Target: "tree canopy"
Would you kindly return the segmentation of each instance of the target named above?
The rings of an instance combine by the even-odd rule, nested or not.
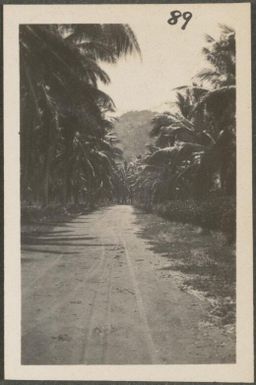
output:
[[[192,78],[192,85],[182,85],[176,89],[176,99],[171,110],[156,115],[152,121],[151,137],[155,138],[155,144],[151,145],[144,157],[136,160],[132,165],[129,177],[133,194],[133,199],[145,206],[150,207],[152,204],[174,199],[204,199],[214,192],[226,195],[234,195],[236,182],[236,123],[235,119],[236,103],[235,64],[235,31],[229,27],[220,24],[220,37],[216,39],[208,35],[205,36],[206,46],[202,48],[202,53],[209,65]]]
[[[82,25],[76,24],[64,25],[20,25],[20,81],[21,103],[21,196],[23,201],[41,203],[45,205],[54,200],[65,203],[77,202],[81,199],[93,205],[98,199],[110,199],[114,192],[114,186],[118,178],[116,158],[120,157],[120,152],[114,145],[110,134],[114,123],[107,115],[116,108],[110,96],[100,90],[98,86],[99,81],[106,84],[110,82],[109,76],[101,67],[100,63],[104,61],[114,63],[122,56],[135,53],[140,55],[140,49],[134,33],[127,24],[86,24]]]

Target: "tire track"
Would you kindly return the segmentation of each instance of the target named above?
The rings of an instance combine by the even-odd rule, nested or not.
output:
[[[125,240],[122,239],[122,243],[124,247],[126,258],[127,263],[132,281],[134,289],[134,290],[137,306],[142,323],[143,321],[144,329],[143,327],[144,332],[144,336],[148,350],[151,360],[151,364],[155,364],[159,363],[159,361],[157,353],[151,333],[146,314],[145,308],[143,302],[142,296],[137,282],[136,276],[132,262],[132,261],[129,255]]]
[[[109,340],[109,336],[111,332],[111,319],[112,299],[112,281],[113,261],[113,257],[112,255],[111,260],[109,274],[108,286],[107,295],[107,305],[106,318],[105,316],[106,321],[104,329],[103,344],[103,348],[102,359],[103,357],[102,363],[106,363],[108,356]]]
[[[93,297],[91,309],[90,308],[89,322],[88,331],[84,341],[83,348],[81,356],[81,361],[83,364],[87,364],[89,359],[89,354],[88,350],[92,335],[95,324],[94,321],[96,306],[97,299],[100,291],[100,285],[98,285]],[[106,272],[107,261],[106,257],[105,246],[102,246],[102,254],[104,262],[102,274],[101,273],[100,279],[104,279]]]
[[[101,362],[104,363],[106,362],[108,355],[108,338],[110,334],[111,330],[111,319],[112,297],[112,274],[114,258],[113,252],[119,248],[118,240],[113,230],[110,228],[111,234],[114,240],[113,243],[116,243],[115,249],[111,250],[112,254],[108,259],[106,256],[106,250],[103,246],[104,260],[105,262],[103,271],[101,277],[101,279],[108,277],[106,296],[107,305],[106,308],[106,315],[104,318],[105,321],[103,329],[102,357]],[[95,317],[95,312],[97,311],[96,304],[100,291],[100,285],[98,288],[93,298],[93,305],[91,309],[89,324],[89,329],[84,345],[84,350],[82,356],[82,362],[86,364],[89,360],[88,351],[89,344],[92,337],[93,330],[95,325],[94,321]],[[109,260],[109,264],[107,263]]]
[[[104,328],[103,348],[103,363],[106,363],[108,359],[109,347],[109,336],[111,332],[111,324],[112,294],[112,276],[113,270],[114,256],[112,255],[111,257],[110,268],[108,285],[107,296],[107,313],[105,318],[106,320],[106,328]],[[115,231],[112,231],[112,235],[115,240],[113,241],[117,243],[116,250],[119,247],[118,240],[114,232]]]

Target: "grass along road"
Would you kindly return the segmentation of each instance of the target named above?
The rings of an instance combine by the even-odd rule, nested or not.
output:
[[[210,322],[209,316],[211,307],[209,300],[197,290],[184,290],[184,276],[178,275],[176,269],[166,268],[167,251],[179,254],[183,251],[198,248],[202,252],[202,244],[209,245],[209,239],[214,236],[199,233],[195,227],[174,224],[170,234],[170,223],[156,216],[144,213],[130,206],[119,206],[100,209],[92,213],[79,216],[40,233],[27,232],[23,237],[22,246],[22,364],[166,364],[219,363],[235,361],[235,346],[234,327],[222,323]],[[180,242],[177,243],[178,230],[182,230]],[[177,237],[173,240],[174,250],[171,248],[172,236]],[[215,245],[213,237],[211,248]],[[186,276],[189,280],[189,271]]]

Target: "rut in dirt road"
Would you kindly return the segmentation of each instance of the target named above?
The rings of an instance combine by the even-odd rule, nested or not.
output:
[[[136,221],[138,217],[148,216],[129,206],[111,206],[86,215],[82,215],[66,223],[60,224],[48,233],[29,237],[24,240],[22,247],[22,364],[160,364],[229,362],[234,359],[231,353],[223,352],[223,337],[213,325],[207,333],[202,327],[207,305],[200,299],[181,290],[173,278],[164,279],[159,275],[156,261],[160,256],[152,251],[148,242],[139,235],[140,227]]]

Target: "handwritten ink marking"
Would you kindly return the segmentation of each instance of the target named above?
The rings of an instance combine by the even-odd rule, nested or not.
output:
[[[185,22],[181,27],[182,30],[186,30],[185,29],[188,23],[191,19],[192,17],[192,13],[188,11],[182,13],[178,10],[173,10],[175,11],[171,11],[170,14],[171,18],[168,19],[168,23],[171,25],[176,25],[180,17],[182,17],[185,21]]]

